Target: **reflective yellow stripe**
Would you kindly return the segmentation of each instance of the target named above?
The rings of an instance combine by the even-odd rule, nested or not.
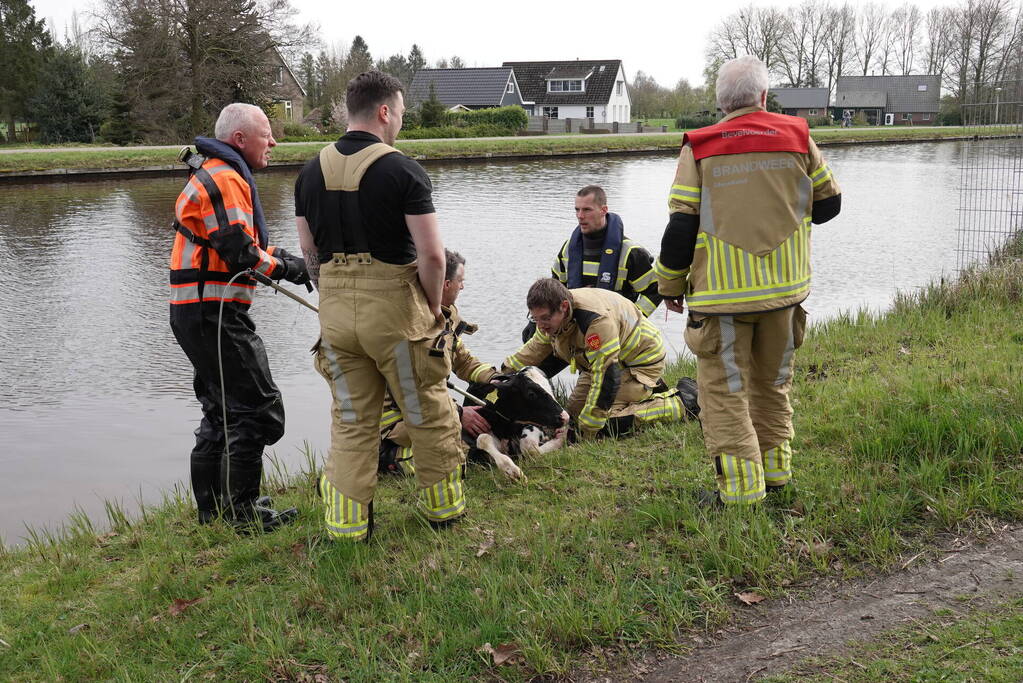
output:
[[[829,167],[825,164],[819,168],[810,176],[813,181],[812,186],[816,187],[827,181],[832,175]]]
[[[669,197],[672,199],[676,199],[693,203],[699,203],[701,200],[701,189],[696,187],[675,184],[672,187]]]
[[[400,411],[396,410],[388,410],[382,413],[380,424],[380,428],[383,429],[399,422],[402,418]]]
[[[419,499],[422,512],[427,519],[438,522],[447,520],[458,516],[464,512],[466,502],[462,482],[462,468],[459,466],[440,481],[433,485],[421,490]]]
[[[328,535],[333,538],[351,541],[361,540],[368,532],[369,524],[368,507],[340,493],[329,481],[325,475],[321,475],[319,484],[321,496],[325,506],[325,521]]]
[[[480,375],[484,372],[490,370],[494,370],[493,366],[487,365],[481,365],[470,373],[470,381],[477,382]]]
[[[655,281],[656,275],[652,268],[643,274],[635,279],[628,282],[637,292],[641,292],[651,285]]]
[[[764,475],[766,483],[774,486],[785,485],[791,478],[791,460],[792,454],[790,441],[786,440],[777,446],[763,453],[762,457],[764,465]]]
[[[719,495],[722,501],[728,504],[741,503],[752,503],[763,499],[766,494],[764,471],[760,463],[722,453],[718,457],[721,473],[718,482]]]
[[[658,257],[654,264],[653,271],[656,276],[667,280],[676,279],[688,273],[689,268],[677,269],[679,270],[669,268],[662,263]]]
[[[643,294],[640,294],[637,298],[636,303],[644,315],[648,316],[657,308],[657,304]]]

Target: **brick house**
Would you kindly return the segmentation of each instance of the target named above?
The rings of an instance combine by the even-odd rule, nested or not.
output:
[[[830,93],[828,88],[772,88],[769,92],[773,94],[783,113],[788,115],[797,116],[807,119],[829,116]]]
[[[906,76],[842,76],[837,79],[835,99],[832,108],[835,119],[840,121],[847,110],[854,116],[862,114],[870,125],[934,125],[939,110],[940,90],[940,77],[936,75],[910,75]]]
[[[271,119],[285,122],[302,121],[304,114],[304,103],[306,92],[278,50],[274,49],[270,58],[270,65],[272,80],[272,89],[270,95],[273,102],[268,113]]]

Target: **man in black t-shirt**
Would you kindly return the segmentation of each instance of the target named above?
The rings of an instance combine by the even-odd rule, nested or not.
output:
[[[446,258],[431,197],[432,185],[423,168],[391,147],[401,127],[404,108],[401,82],[390,76],[372,70],[355,77],[347,86],[348,132],[305,165],[295,185],[297,229],[310,274],[320,291],[321,338],[316,347],[316,368],[327,381],[333,396],[331,448],[319,486],[324,502],[328,535],[337,539],[356,541],[367,538],[373,529],[372,503],[377,477],[381,409],[386,387],[398,403],[412,440],[420,509],[429,522],[442,525],[464,514],[464,504],[459,418],[444,384],[451,370],[449,356],[442,351],[447,330],[440,308]]]

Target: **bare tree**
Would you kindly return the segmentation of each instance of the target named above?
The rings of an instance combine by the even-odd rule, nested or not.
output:
[[[922,54],[926,62],[926,73],[937,75],[944,81],[949,62],[952,41],[950,28],[953,24],[953,11],[949,8],[932,8],[926,15],[924,21],[925,42]]]
[[[899,72],[903,75],[908,75],[913,72],[914,61],[920,49],[920,42],[922,35],[922,16],[919,8],[907,2],[893,12],[890,19],[895,50],[895,64]]]
[[[855,42],[856,16],[854,8],[847,3],[839,7],[832,7],[828,9],[829,16],[828,20],[832,28],[829,34],[829,38],[825,46],[826,54],[827,88],[831,91],[840,76],[845,75],[849,68],[849,63],[854,60]]]
[[[776,8],[770,7],[766,8],[750,5],[726,17],[712,31],[709,38],[708,61],[733,59],[747,54],[755,56],[765,63],[769,70],[774,70],[779,58],[780,42],[787,26],[784,14]]]
[[[780,60],[785,78],[792,87],[817,87],[826,77],[822,78],[823,67],[832,29],[830,20],[831,16],[828,6],[818,0],[805,0],[799,6],[789,11],[788,26],[780,45]]]
[[[883,6],[875,3],[868,3],[861,8],[856,24],[856,45],[858,53],[858,62],[862,68],[862,75],[867,75],[881,45],[883,38],[887,15]]]

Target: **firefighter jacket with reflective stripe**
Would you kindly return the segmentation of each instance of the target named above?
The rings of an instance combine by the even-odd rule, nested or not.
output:
[[[552,353],[573,366],[591,375],[590,389],[578,418],[581,428],[587,431],[596,431],[603,427],[606,420],[604,414],[617,392],[615,378],[622,369],[627,369],[640,382],[649,387],[655,387],[663,370],[665,354],[662,334],[634,303],[617,293],[595,288],[571,289],[572,307],[562,327],[554,335],[548,335],[538,328],[533,336],[514,354],[504,361],[504,365],[515,370],[532,365],[537,365]]]
[[[498,373],[494,367],[475,358],[462,340],[462,336],[474,334],[477,327],[462,320],[456,306],[442,306],[442,311],[446,319],[444,341],[444,350],[450,357],[452,371],[458,378],[468,383],[487,383]],[[401,413],[396,401],[388,390],[385,401],[380,427],[384,430],[402,419]]]
[[[621,218],[615,214],[607,213],[608,227],[600,260],[585,260],[583,256],[581,232],[577,226],[570,238],[563,244],[552,266],[552,276],[560,281],[571,289],[579,287],[595,287],[613,290],[635,303],[645,315],[649,316],[656,308],[662,299],[657,290],[657,281],[652,265],[653,259],[647,250],[623,235]],[[577,267],[582,277],[577,284],[572,274]],[[616,252],[619,256],[611,263],[607,262]],[[577,266],[577,260],[582,262]]]
[[[254,216],[258,201],[246,179],[226,161],[220,158],[210,157],[191,176],[177,199],[175,210],[178,230],[175,234],[170,263],[170,304],[184,304],[202,301],[228,301],[246,305],[251,304],[255,281],[247,276],[239,277],[228,287],[228,281],[233,275],[249,267],[272,278],[279,278],[285,267],[282,260],[272,255],[276,248],[261,245],[260,233]],[[236,162],[244,163],[239,155]]]
[[[672,245],[662,242],[662,255],[655,265],[661,295],[676,297],[684,293],[690,311],[708,314],[752,313],[779,309],[801,302],[809,294],[811,278],[810,259],[811,218],[814,203],[840,194],[840,189],[810,136],[804,119],[769,112],[753,107],[734,111],[717,124],[686,134],[669,199],[669,212],[698,216],[698,230],[692,233],[692,263],[674,263],[663,260]]]

